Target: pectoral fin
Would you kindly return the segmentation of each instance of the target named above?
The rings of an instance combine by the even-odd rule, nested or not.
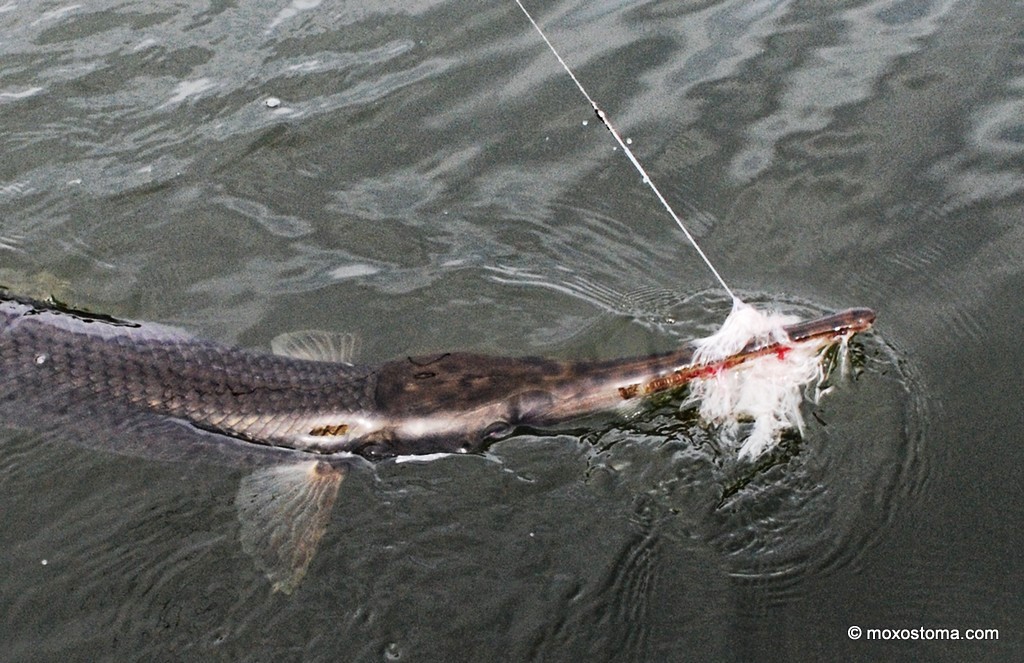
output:
[[[346,467],[335,467],[324,461],[311,461],[295,464],[274,466],[257,471],[242,480],[236,498],[242,546],[272,583],[273,590],[290,594],[304,576],[325,530],[341,483],[347,472]]]

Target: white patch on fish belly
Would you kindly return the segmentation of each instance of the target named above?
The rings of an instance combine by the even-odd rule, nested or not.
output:
[[[444,452],[418,455],[403,455],[397,456],[393,459],[395,463],[414,463],[429,462],[445,458],[452,456],[459,455],[454,453]]]

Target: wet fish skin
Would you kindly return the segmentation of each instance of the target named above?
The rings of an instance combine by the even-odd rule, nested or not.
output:
[[[101,441],[88,439],[111,433],[90,420],[108,419],[107,411],[122,417],[139,417],[154,426],[163,421],[190,425],[200,446],[238,441],[250,446],[291,448],[290,439],[327,408],[344,414],[370,410],[374,403],[374,372],[372,368],[308,361],[247,351],[194,338],[179,330],[158,325],[122,321],[20,298],[0,299],[0,421],[37,428],[53,421],[70,433],[69,439],[90,446],[103,446]],[[174,456],[173,449],[153,449],[162,442],[157,436],[146,437],[143,425],[135,442],[141,455]],[[221,435],[199,435],[200,430]]]
[[[655,392],[681,386],[705,369],[693,366],[694,345],[658,355],[601,361],[575,362],[529,357],[513,358],[461,353],[405,358],[370,367],[258,353],[197,339],[171,328],[98,316],[26,299],[10,298],[0,301],[0,419],[18,418],[16,411],[2,406],[4,399],[21,401],[30,409],[51,417],[76,412],[86,420],[102,411],[192,426],[250,446],[325,456],[355,454],[372,460],[399,455],[478,451],[522,426],[543,427],[614,409]],[[825,343],[871,326],[875,314],[865,309],[854,309],[790,327],[799,342]],[[770,350],[753,341],[749,347],[722,362],[730,366]],[[138,440],[141,447],[152,446],[147,439]]]
[[[304,430],[324,407],[350,412],[372,407],[374,383],[371,369],[253,353],[199,340],[173,328],[123,321],[16,297],[0,298],[0,425],[26,429],[47,442],[66,443],[152,459],[242,466],[253,470],[241,480],[235,502],[241,546],[269,580],[274,591],[292,593],[304,576],[327,527],[338,491],[352,464],[351,457],[305,454],[285,446],[295,430]]]
[[[200,340],[173,328],[121,320],[13,296],[0,297],[0,425],[30,429],[45,439],[152,458],[251,465],[255,470],[242,479],[236,498],[240,543],[278,592],[292,593],[306,573],[327,526],[338,491],[355,455],[372,460],[397,455],[476,451],[514,432],[517,426],[552,426],[584,415],[616,409],[656,392],[676,388],[709,371],[729,368],[755,357],[779,351],[778,342],[756,340],[715,366],[693,364],[694,345],[661,355],[594,362],[571,362],[537,358],[513,358],[457,353],[405,358],[371,367],[258,353]],[[854,309],[786,328],[794,342],[824,345],[870,327],[875,315],[866,309]]]
[[[399,455],[478,451],[522,423],[556,423],[566,416],[551,416],[554,393],[568,384],[588,385],[585,373],[601,372],[601,363],[584,364],[536,358],[512,358],[460,353],[405,358],[374,366],[322,362],[248,351],[195,338],[179,330],[153,324],[124,321],[28,299],[11,297],[0,300],[0,421],[34,429],[50,427],[65,440],[103,448],[103,440],[114,440],[114,451],[164,458],[179,458],[166,438],[172,430],[194,439],[184,441],[187,448],[222,446],[218,454],[254,456],[269,450],[325,456],[355,454],[372,460]],[[574,397],[572,415],[615,406],[623,399],[608,391],[599,407]],[[118,440],[116,421],[138,419],[133,439]]]

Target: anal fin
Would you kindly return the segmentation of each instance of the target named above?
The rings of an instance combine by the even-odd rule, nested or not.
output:
[[[290,594],[305,575],[326,528],[341,483],[347,473],[347,467],[335,467],[325,461],[309,461],[300,463],[274,466],[259,470],[241,480],[236,499],[237,514],[240,522],[240,538],[243,549],[270,580],[274,590]]]

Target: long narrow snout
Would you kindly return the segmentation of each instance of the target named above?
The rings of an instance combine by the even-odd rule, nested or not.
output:
[[[793,324],[784,328],[792,342],[800,343],[817,339],[826,340],[835,340],[869,330],[875,321],[875,312],[867,308],[852,308],[837,313],[812,320]]]
[[[694,355],[695,343],[687,344],[676,351],[654,356],[577,364],[569,367],[543,384],[538,384],[538,392],[545,394],[543,415],[534,417],[536,421],[548,423],[570,419],[574,416],[613,408],[627,401],[678,388],[695,379],[705,378],[765,356],[773,355],[783,358],[795,347],[822,348],[871,328],[875,318],[874,312],[865,308],[855,308],[783,327],[786,338],[780,339],[770,335],[753,339],[737,352],[711,361],[696,361]]]
[[[875,319],[874,311],[867,308],[852,308],[811,320],[790,324],[782,328],[789,340],[778,340],[773,337],[752,339],[746,346],[736,353],[712,362],[692,364],[681,372],[688,379],[735,367],[758,357],[775,354],[781,357],[794,347],[825,347],[857,333],[865,332],[871,328]]]
[[[782,358],[795,348],[820,348],[870,328],[876,315],[868,309],[852,309],[783,327],[785,334],[767,334],[751,340],[738,352],[709,361],[695,360],[696,343],[687,343],[675,351],[653,356],[586,362],[573,362],[530,357],[511,358],[458,353],[414,357],[393,361],[376,368],[372,427],[358,428],[358,417],[340,415],[331,420],[335,429],[344,424],[345,435],[315,439],[324,451],[347,451],[371,457],[478,449],[514,430],[518,426],[547,427],[584,416],[618,409],[624,402],[684,386],[689,381],[717,374],[761,357],[775,355]]]

